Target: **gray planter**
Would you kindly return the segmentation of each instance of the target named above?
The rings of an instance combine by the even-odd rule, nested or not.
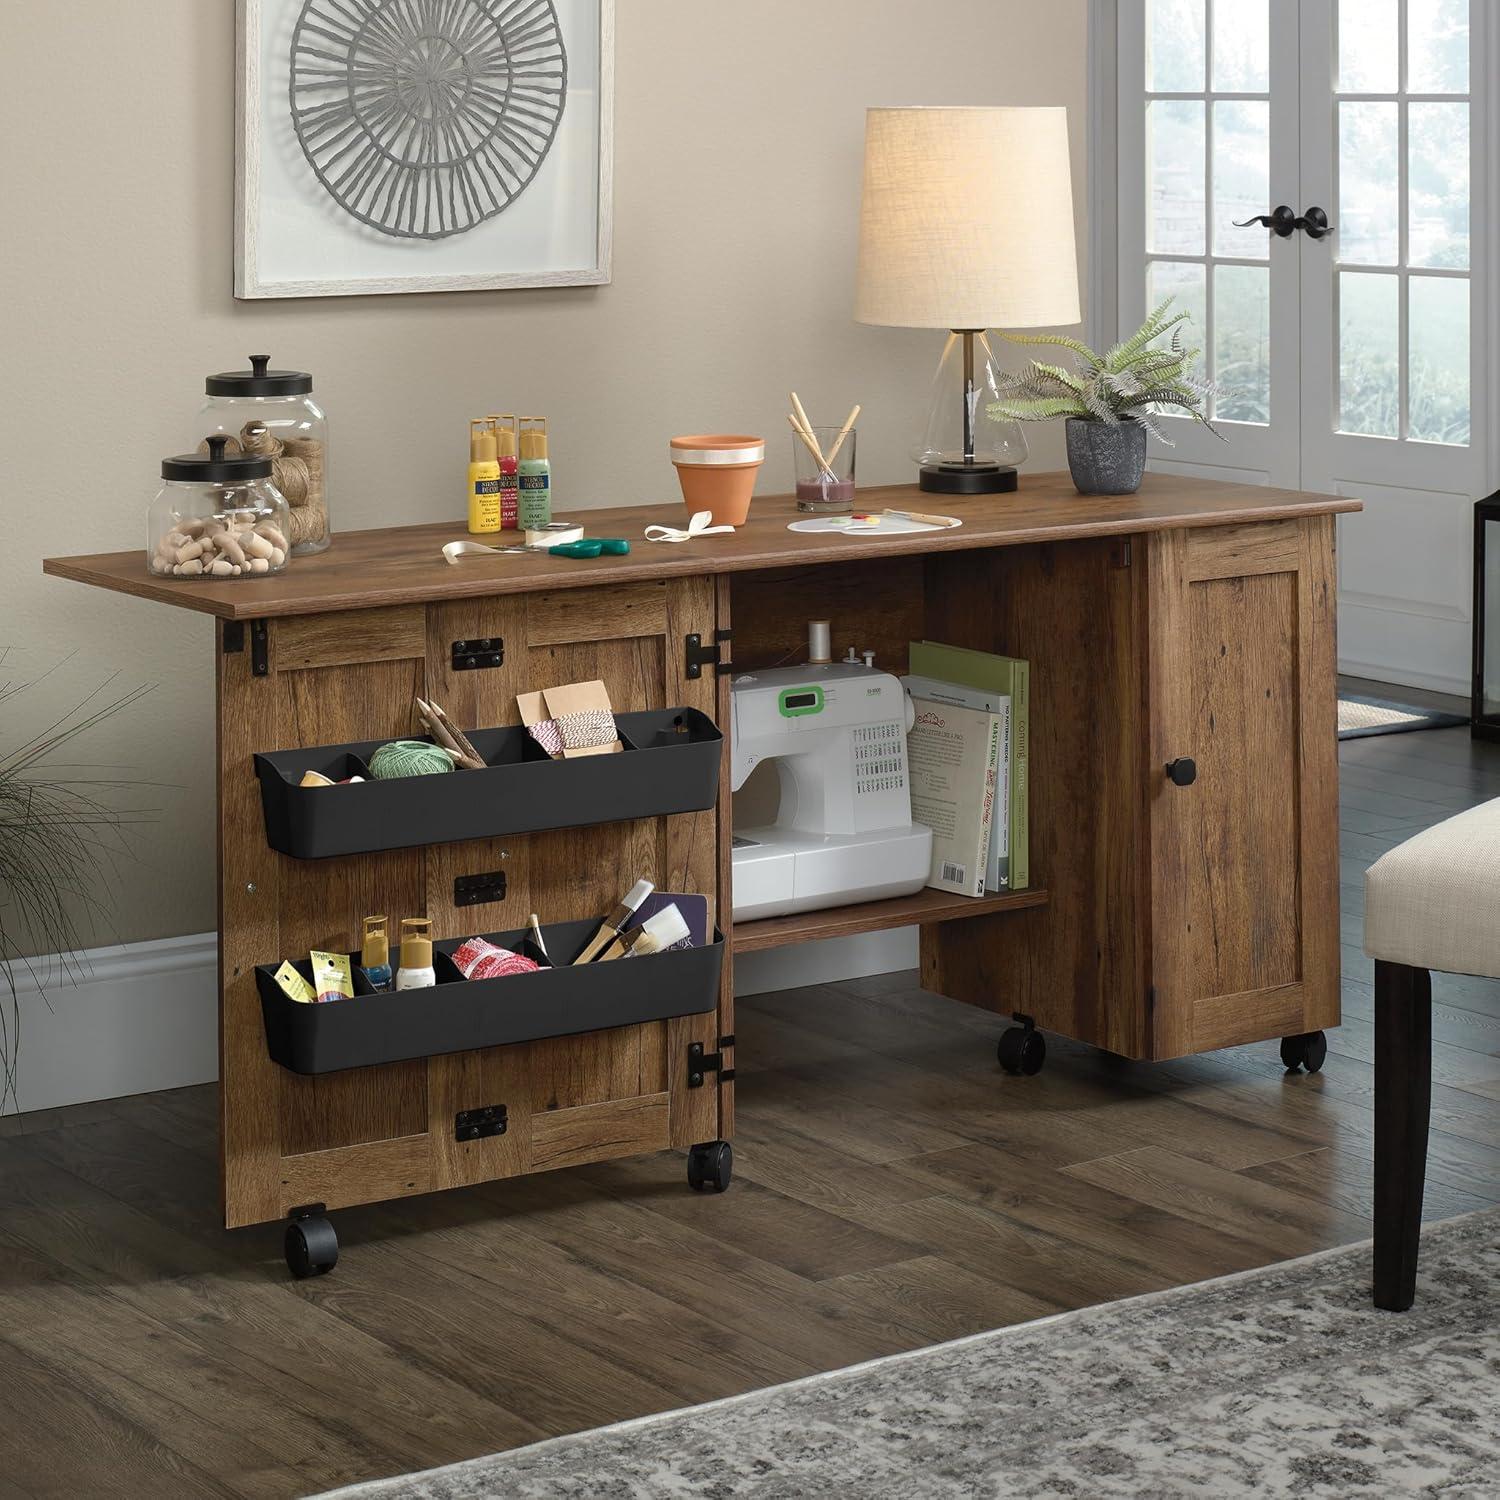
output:
[[[1065,424],[1069,468],[1076,489],[1083,494],[1123,495],[1136,493],[1142,481],[1146,459],[1147,435],[1145,427],[1135,420],[1124,420],[1117,424],[1070,417]]]

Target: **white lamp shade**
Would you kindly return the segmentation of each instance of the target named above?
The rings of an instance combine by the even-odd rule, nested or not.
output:
[[[855,316],[859,322],[891,326],[955,329],[1022,328],[1077,324],[1080,319],[1067,119],[1065,107],[912,107],[868,110]]]

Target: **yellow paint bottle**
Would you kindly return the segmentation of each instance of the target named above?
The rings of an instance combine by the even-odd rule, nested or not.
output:
[[[468,471],[468,531],[472,534],[489,534],[501,531],[501,471],[498,459],[498,442],[493,419],[471,419],[471,453]]]

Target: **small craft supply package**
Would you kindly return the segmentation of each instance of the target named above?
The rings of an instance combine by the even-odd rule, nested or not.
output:
[[[554,759],[561,758],[564,747],[560,729],[550,715],[542,691],[519,694],[517,700],[519,714],[532,739]]]
[[[320,1003],[353,997],[354,992],[350,959],[348,954],[314,950],[310,953],[316,1001]]]
[[[467,979],[489,979],[538,971],[540,965],[531,958],[496,945],[481,937],[473,937],[466,940],[452,955],[454,964]]]
[[[563,758],[614,753],[623,750],[608,693],[603,681],[596,680],[545,689],[546,704],[561,736]]]
[[[520,716],[530,735],[553,759],[612,753],[623,750],[607,690],[603,682],[597,680],[548,688],[519,695],[517,700]]]
[[[312,1003],[318,998],[313,988],[290,961],[283,961],[274,976],[277,983],[285,994],[291,999],[300,1003]]]

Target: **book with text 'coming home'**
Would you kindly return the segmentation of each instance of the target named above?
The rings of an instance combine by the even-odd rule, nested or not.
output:
[[[988,870],[988,854],[995,816],[1002,722],[999,715],[913,696],[914,724],[908,739],[908,764],[913,819],[933,829],[932,861],[928,886],[971,896],[984,895]]]

